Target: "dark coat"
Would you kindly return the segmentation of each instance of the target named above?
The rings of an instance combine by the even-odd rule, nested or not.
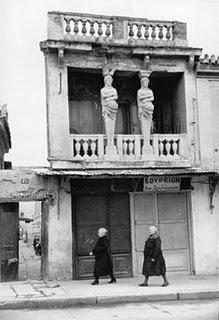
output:
[[[156,236],[152,235],[146,240],[144,250],[144,258],[142,274],[146,276],[147,277],[152,276],[156,276],[165,275],[166,271],[165,261],[162,253],[161,246],[161,240],[159,236]],[[152,262],[151,259],[155,259],[155,262]]]
[[[98,239],[94,248],[92,251],[95,257],[94,277],[104,276],[107,275],[111,275],[113,274],[113,270],[112,261],[110,253],[110,246],[109,241],[106,236],[105,236]]]

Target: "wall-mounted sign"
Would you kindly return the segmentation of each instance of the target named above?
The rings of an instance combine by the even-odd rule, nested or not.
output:
[[[144,178],[143,191],[166,191],[164,190],[171,191],[180,191],[181,179],[181,177],[179,176],[169,175],[171,176],[151,176]]]

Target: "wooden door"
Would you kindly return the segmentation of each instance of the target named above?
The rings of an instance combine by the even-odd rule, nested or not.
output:
[[[74,255],[73,267],[76,260],[75,273],[74,278],[78,279],[82,278],[91,277],[93,273],[94,263],[94,258],[89,256],[89,253],[93,248],[97,239],[97,230],[101,227],[106,227],[106,201],[105,197],[101,195],[89,196],[81,195],[74,199],[76,205],[75,208],[75,228],[73,231],[76,235],[76,255]]]
[[[89,252],[93,249],[97,239],[97,232],[100,227],[105,227],[109,232],[108,234],[111,246],[115,274],[122,276],[131,276],[131,253],[130,234],[129,211],[129,200],[128,195],[109,196],[103,195],[80,195],[73,197],[74,210],[73,217],[73,233],[75,236],[75,244],[73,256],[73,267],[75,271],[73,277],[75,279],[91,278],[93,276],[94,262],[94,257],[89,256]]]
[[[159,230],[160,235],[162,242],[162,247],[167,267],[167,271],[172,271],[179,272],[177,271],[189,272],[189,244],[187,210],[187,202],[186,193],[164,193],[156,194],[158,193],[148,194],[134,194],[134,245],[133,251],[135,258],[134,264],[135,264],[136,275],[142,273],[143,252],[145,241],[149,235],[148,229],[150,225],[157,225]]]
[[[157,195],[158,221],[159,230],[162,241],[162,247],[165,258],[168,271],[185,271],[189,272],[189,249],[188,232],[187,209],[186,193],[164,193]]]
[[[109,231],[111,248],[113,259],[114,271],[115,275],[126,276],[131,276],[131,252],[130,229],[130,224],[129,195],[121,195],[117,195],[109,196],[108,200],[109,208]]]
[[[18,280],[18,246],[19,236],[18,203],[0,203],[0,281],[11,281]]]
[[[155,203],[153,194],[135,194],[134,197],[134,221],[135,227],[134,229],[135,237],[134,243],[135,241],[135,249],[134,247],[136,260],[135,262],[136,264],[136,273],[141,275],[142,271],[143,257],[143,251],[145,242],[149,235],[148,230],[150,225],[152,225],[156,224],[155,207]]]

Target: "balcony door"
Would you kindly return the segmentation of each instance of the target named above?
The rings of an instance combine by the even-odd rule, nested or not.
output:
[[[103,132],[103,124],[101,106],[95,101],[91,99],[92,100],[70,100],[69,103],[69,129],[71,134],[102,134]]]

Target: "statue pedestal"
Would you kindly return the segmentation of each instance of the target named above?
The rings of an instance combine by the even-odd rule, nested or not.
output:
[[[143,147],[142,154],[142,159],[145,160],[150,160],[154,159],[154,155],[152,146],[148,145],[149,146]]]
[[[105,159],[108,160],[116,160],[120,157],[118,157],[117,149],[115,145],[107,145],[106,148],[106,152]]]

